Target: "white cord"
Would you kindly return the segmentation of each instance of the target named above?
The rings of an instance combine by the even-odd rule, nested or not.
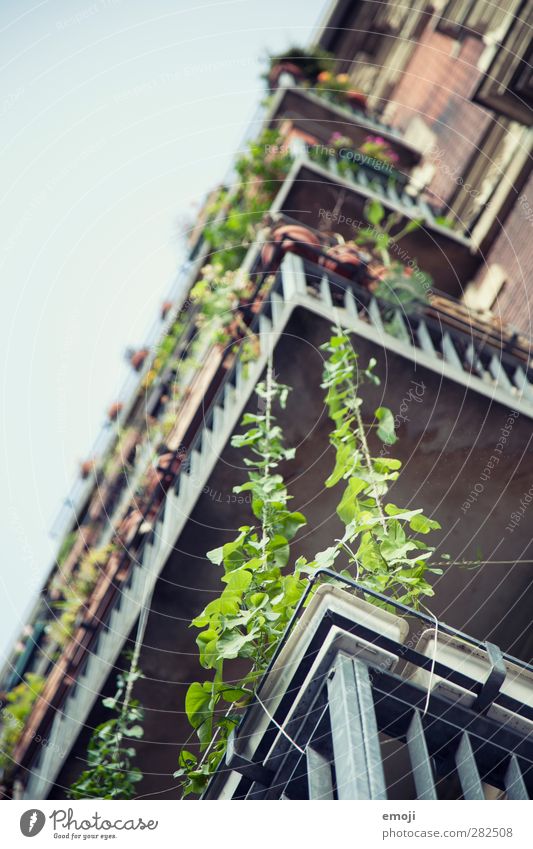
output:
[[[437,644],[439,629],[439,623],[437,618],[434,613],[421,603],[421,605],[433,619],[435,623],[435,628],[434,647],[429,679],[425,704],[422,716],[426,716],[429,706],[431,691],[437,654]]]
[[[305,750],[300,747],[288,734],[283,727],[275,720],[257,694],[255,697],[260,705],[263,709],[269,719],[278,729],[289,742],[295,747],[297,751],[304,755],[306,754]]]

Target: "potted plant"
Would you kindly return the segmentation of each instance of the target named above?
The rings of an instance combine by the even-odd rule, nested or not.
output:
[[[399,157],[388,142],[383,138],[379,136],[368,135],[363,143],[359,148],[360,152],[371,157],[376,160],[387,164],[394,165],[399,161]]]
[[[369,281],[367,270],[368,267],[369,255],[359,249],[352,243],[345,243],[341,240],[339,243],[327,248],[319,263],[332,272],[338,274],[351,280],[355,280],[363,285],[367,285]]]
[[[108,409],[107,414],[109,421],[116,421],[118,418],[124,406],[122,402],[113,402]]]
[[[317,90],[324,93],[333,101],[342,105],[347,105],[354,109],[365,112],[367,107],[367,98],[361,91],[350,88],[350,81],[347,74],[336,74],[326,70],[318,74],[316,86]]]
[[[265,270],[273,270],[272,266],[281,260],[281,255],[287,251],[295,252],[310,259],[316,259],[317,253],[322,246],[321,239],[310,229],[300,224],[282,224],[273,228],[270,234],[270,238],[263,246],[261,253],[262,264]]]
[[[313,84],[320,73],[329,67],[334,57],[329,53],[317,47],[304,47],[294,46],[285,52],[269,57],[269,69],[265,75],[270,89],[275,89],[279,83],[280,77],[284,72],[290,74],[297,81],[306,81]]]
[[[334,132],[329,140],[330,149],[336,157],[338,171],[340,175],[355,173],[360,169],[364,170],[368,175],[370,179],[378,179],[382,182],[392,181],[405,185],[409,178],[396,168],[400,158],[386,140],[378,136],[369,135],[357,149],[351,139],[339,132]],[[329,159],[328,147],[320,152],[323,159]]]
[[[96,465],[94,458],[84,460],[80,464],[80,475],[83,480],[88,479],[91,474],[94,470]]]
[[[162,320],[164,321],[169,313],[173,305],[173,302],[169,300],[165,300],[162,304],[160,313],[161,319]]]
[[[414,269],[399,262],[393,262],[388,265],[376,264],[370,267],[374,280],[372,287],[375,295],[381,300],[391,305],[392,308],[401,308],[406,314],[418,305],[428,305],[428,296],[432,283],[431,277],[418,269],[415,274]]]
[[[346,93],[346,99],[348,103],[352,109],[359,110],[363,112],[367,112],[367,96],[362,92],[358,90],[354,89],[349,89]]]
[[[149,353],[149,350],[144,347],[137,350],[132,349],[128,349],[127,354],[127,358],[130,363],[135,371],[139,372],[144,364]]]
[[[399,156],[389,143],[381,136],[368,135],[354,157],[357,167],[365,169],[374,178],[378,178],[382,181],[392,180],[397,183],[404,185],[408,182],[409,176],[398,170]]]

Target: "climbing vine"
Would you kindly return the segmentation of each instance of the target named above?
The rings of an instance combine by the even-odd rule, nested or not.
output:
[[[136,753],[134,748],[126,744],[128,739],[140,739],[143,735],[143,727],[139,724],[143,717],[142,709],[137,700],[130,699],[133,685],[142,674],[133,662],[128,672],[121,674],[117,677],[117,689],[114,696],[102,700],[102,704],[116,713],[115,717],[107,720],[95,728],[88,746],[87,755],[87,768],[72,785],[69,792],[69,797],[75,799],[97,798],[102,799],[131,799],[135,794],[135,786],[142,778],[142,772],[131,763]]]
[[[7,693],[5,703],[0,700],[0,720],[1,724],[0,735],[0,770],[8,774],[13,766],[13,756],[14,750],[23,732],[26,722],[37,699],[45,686],[45,678],[34,673],[27,673],[24,680]]]
[[[364,423],[360,387],[366,382],[380,384],[374,369],[377,362],[372,358],[366,368],[362,368],[347,334],[338,328],[323,348],[327,356],[322,387],[326,390],[326,403],[334,428],[330,435],[330,441],[335,450],[336,460],[333,472],[326,481],[326,487],[334,487],[342,482],[345,486],[336,512],[344,525],[344,533],[333,545],[318,555],[315,560],[304,565],[297,563],[302,571],[312,571],[318,567],[335,568],[341,560],[347,561],[348,574],[361,585],[415,608],[419,607],[423,598],[435,594],[427,578],[428,573],[441,574],[443,570],[427,565],[434,550],[418,537],[440,528],[439,523],[423,515],[422,509],[402,509],[386,499],[390,484],[397,480],[401,467],[401,461],[384,455],[372,456],[369,443],[369,432],[375,431],[377,438],[389,447],[397,441],[394,429],[394,417],[387,407],[376,408],[372,421]]]
[[[224,569],[222,594],[208,605],[192,624],[201,630],[197,639],[201,665],[212,673],[208,681],[192,683],[186,695],[186,713],[199,739],[201,758],[186,749],[181,752],[176,777],[182,778],[184,793],[201,793],[224,753],[228,735],[239,719],[238,710],[249,702],[254,692],[254,685],[265,669],[305,587],[297,569],[287,569],[290,558],[290,542],[307,520],[302,514],[288,510],[289,495],[278,469],[280,462],[294,458],[294,449],[284,448],[281,430],[275,419],[273,405],[275,401],[284,408],[289,389],[276,381],[270,363],[265,381],[256,387],[261,410],[244,415],[242,424],[248,428],[245,433],[233,438],[232,445],[249,450],[250,455],[244,461],[248,468],[248,482],[234,488],[235,493],[250,492],[252,510],[256,523],[240,528],[236,539],[208,553],[210,561]],[[231,661],[240,658],[247,660],[247,672],[236,680],[231,671]]]
[[[326,357],[322,387],[326,390],[325,401],[334,426],[329,439],[335,451],[335,467],[326,482],[326,487],[345,486],[336,511],[344,526],[343,535],[309,562],[301,556],[290,566],[290,542],[306,520],[301,514],[288,511],[288,491],[277,468],[281,460],[293,459],[294,450],[283,447],[282,434],[272,415],[272,404],[275,399],[284,407],[289,388],[274,381],[270,365],[266,382],[256,388],[265,411],[245,416],[242,423],[250,429],[233,439],[234,446],[251,450],[252,458],[244,458],[249,470],[247,483],[234,488],[234,493],[250,492],[253,513],[259,524],[240,528],[236,539],[207,554],[211,562],[223,568],[224,591],[191,623],[202,630],[197,639],[202,667],[213,672],[207,681],[192,683],[187,693],[185,707],[190,722],[198,737],[200,756],[184,748],[179,755],[179,769],[174,775],[182,780],[184,794],[201,793],[224,755],[229,734],[239,720],[239,711],[251,700],[257,681],[266,668],[307,584],[307,578],[321,568],[336,569],[355,578],[362,586],[414,607],[423,605],[421,599],[434,593],[427,579],[428,571],[439,575],[442,571],[427,564],[434,550],[419,537],[439,528],[439,524],[423,515],[421,509],[402,509],[385,499],[389,487],[398,477],[402,462],[387,456],[372,456],[369,435],[372,430],[386,446],[396,443],[392,411],[380,406],[369,423],[364,421],[360,388],[364,382],[378,384],[374,359],[362,370],[347,334],[338,329],[323,347]],[[248,661],[247,673],[236,680],[227,666],[238,658]]]
[[[90,549],[83,557],[73,573],[69,575],[66,581],[59,572],[52,584],[52,588],[61,594],[61,600],[54,603],[54,607],[61,614],[47,626],[47,635],[51,644],[56,643],[63,647],[72,636],[77,625],[86,613],[86,604],[110,555],[114,550],[114,546],[110,544],[98,549]]]

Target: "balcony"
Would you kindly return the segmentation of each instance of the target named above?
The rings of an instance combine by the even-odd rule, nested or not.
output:
[[[414,145],[404,140],[401,132],[372,114],[368,114],[360,109],[354,109],[331,100],[325,92],[318,92],[313,89],[295,86],[277,89],[264,124],[270,128],[280,128],[285,121],[289,120],[296,129],[316,138],[320,144],[327,144],[335,131],[350,137],[355,147],[360,146],[370,134],[379,135],[391,145],[399,157],[398,168],[402,171],[408,171],[421,160],[421,151]]]
[[[340,174],[337,160],[332,156],[325,165],[312,161],[307,151],[296,145],[294,164],[278,194],[273,206],[273,212],[282,212],[316,230],[337,230],[347,239],[353,239],[361,228],[366,227],[365,206],[370,200],[378,201],[388,213],[398,214],[398,222],[392,232],[396,233],[410,221],[420,221],[420,226],[402,238],[400,245],[405,261],[412,259],[433,279],[436,288],[451,295],[460,296],[465,285],[473,276],[481,261],[481,257],[473,248],[468,234],[443,225],[441,213],[421,198],[415,198],[392,181],[370,177],[363,168]]]
[[[228,443],[263,371],[269,349],[276,348],[276,363],[284,380],[296,386],[300,370],[295,338],[305,338],[318,346],[335,320],[354,332],[363,356],[385,351],[391,408],[398,408],[407,374],[423,375],[428,387],[428,410],[438,403],[444,443],[449,439],[449,421],[455,421],[458,410],[465,420],[480,399],[479,419],[488,432],[487,411],[495,402],[523,413],[526,421],[516,423],[513,438],[520,449],[530,440],[529,418],[533,417],[532,376],[518,350],[506,352],[485,337],[451,328],[425,313],[404,317],[405,339],[392,334],[385,316],[387,308],[371,292],[294,255],[287,254],[276,276],[273,289],[252,322],[259,339],[259,357],[245,370],[239,358],[212,390],[201,391],[212,399],[201,407],[200,415],[193,418],[182,443],[190,462],[170,472],[164,493],[151,509],[150,531],[136,534],[104,577],[86,615],[97,628],[81,629],[50,675],[45,698],[39,703],[17,754],[20,763],[32,765],[25,797],[45,798],[63,768],[64,754],[74,747],[133,630],[140,609],[147,605],[155,588],[154,607],[187,610],[179,624],[173,616],[156,616],[149,635],[147,653],[170,640],[169,665],[176,651],[181,659],[194,656],[194,642],[186,623],[195,613],[198,594],[181,588],[198,586],[209,592],[216,577],[199,569],[206,549],[221,544],[216,529],[198,539],[197,524],[201,515],[204,525],[213,508],[208,492],[230,492],[234,481],[226,480],[236,461],[228,453]],[[502,587],[501,573],[490,567],[477,573],[475,584],[485,600],[475,624],[478,633],[489,630],[500,609],[527,591],[527,575],[520,570]],[[183,659],[178,670],[172,666],[160,677],[176,684],[148,684],[142,703],[164,706],[173,717],[181,698],[181,682],[194,674]],[[458,496],[447,480],[462,474],[448,455],[442,494],[431,475],[438,475],[429,444],[419,459],[416,475],[427,475],[421,463],[429,462],[431,488],[420,496],[425,503],[456,509]],[[441,610],[452,604],[457,623],[472,621],[471,599],[476,597],[468,573],[463,571],[439,588]],[[285,426],[297,430],[290,438],[296,444],[312,431],[321,415],[320,393],[306,393],[300,397],[298,421],[290,417]],[[173,741],[186,731],[180,727],[181,716],[163,730],[158,710],[147,719],[147,736],[158,740],[167,733],[168,762],[158,765],[161,774],[171,775],[175,749]],[[499,636],[503,645],[511,645],[522,632],[530,607],[520,605]],[[471,527],[455,526],[454,539],[458,552],[465,550],[471,537]],[[246,523],[245,508],[231,503],[226,520],[229,525]],[[501,460],[501,475],[521,493],[521,482],[512,483],[516,463],[511,454],[508,466]],[[317,485],[304,475],[294,496],[296,506]],[[45,733],[51,743],[36,760],[32,734]],[[513,537],[498,549],[501,557],[511,559],[516,546]],[[322,453],[321,435],[316,431],[308,461]],[[305,379],[318,386],[320,377],[310,359]],[[247,261],[252,270],[258,266],[259,245],[252,246]],[[331,515],[332,505],[319,500],[314,508],[318,515]],[[407,457],[419,447],[416,433],[405,445]],[[422,433],[428,428],[421,410],[417,413]],[[489,549],[496,544],[487,528],[484,535]],[[442,393],[442,380],[451,380],[450,392]],[[305,333],[296,333],[300,321],[308,322]],[[493,428],[495,438],[502,424],[497,416]],[[441,444],[436,437],[435,457],[441,457]],[[457,385],[457,409],[450,405]],[[486,460],[486,450],[481,445],[479,462]],[[414,480],[406,477],[407,495]],[[469,350],[478,370],[469,365]],[[475,418],[467,427],[479,427]]]
[[[406,799],[527,800],[533,792],[533,668],[502,653],[497,646],[475,640],[426,615],[392,602],[376,593],[362,592],[355,583],[322,569],[322,576],[331,582],[318,587],[307,609],[301,601],[292,624],[232,739],[225,759],[204,794],[205,799],[364,800]],[[387,604],[386,610],[368,602]]]

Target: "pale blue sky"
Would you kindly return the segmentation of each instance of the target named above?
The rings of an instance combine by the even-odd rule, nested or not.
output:
[[[0,289],[2,484],[0,492],[2,525],[0,660],[14,633],[21,627],[56,548],[48,532],[81,461],[85,457],[127,372],[123,349],[142,341],[176,270],[180,254],[179,227],[208,189],[223,178],[263,91],[260,57],[308,40],[325,6],[324,0],[215,0],[208,2],[157,0],[4,0],[0,6],[0,138],[2,178],[0,182]]]

